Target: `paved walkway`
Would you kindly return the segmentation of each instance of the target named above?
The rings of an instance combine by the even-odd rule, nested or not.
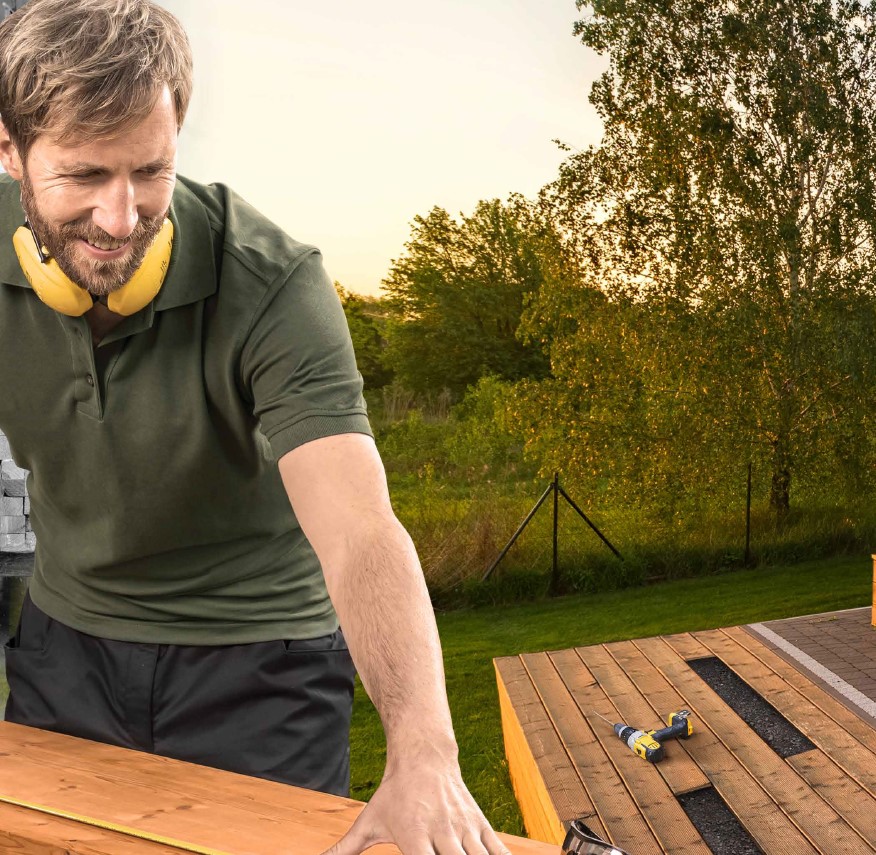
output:
[[[871,625],[872,609],[868,607],[798,617],[749,625],[746,629],[821,686],[838,700],[876,727],[876,628]]]

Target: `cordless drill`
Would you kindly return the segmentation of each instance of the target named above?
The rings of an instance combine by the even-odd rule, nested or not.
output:
[[[634,753],[652,763],[658,763],[664,756],[664,751],[662,743],[668,739],[675,738],[687,739],[693,734],[693,728],[690,719],[691,712],[687,709],[671,713],[667,717],[667,727],[657,730],[643,731],[622,723],[612,724],[615,733]],[[611,725],[610,721],[597,712],[597,715]]]

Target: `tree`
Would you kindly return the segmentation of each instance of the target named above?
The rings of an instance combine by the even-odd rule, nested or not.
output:
[[[546,375],[548,361],[539,341],[522,342],[517,334],[521,314],[527,301],[552,274],[552,261],[545,252],[556,236],[535,207],[516,194],[505,203],[497,200],[479,202],[473,214],[456,221],[438,206],[425,217],[416,216],[405,254],[394,262],[383,286],[394,315],[388,331],[390,362],[402,383],[421,393],[448,388],[457,399],[482,376],[492,375],[508,380]]]
[[[369,390],[379,389],[389,384],[393,378],[393,373],[386,361],[386,329],[388,309],[382,300],[348,291],[336,282],[335,287],[344,309],[354,348],[358,368],[363,377],[365,388]]]
[[[876,14],[870,4],[847,0],[577,0],[586,15],[574,28],[584,44],[610,56],[609,67],[590,95],[606,126],[602,145],[570,155],[543,199],[586,267],[585,282],[603,291],[627,324],[632,311],[661,357],[629,361],[631,379],[650,392],[665,386],[663,400],[685,400],[684,420],[694,426],[694,447],[729,450],[763,456],[770,468],[770,502],[780,516],[789,509],[793,474],[830,445],[832,434],[850,436],[844,425],[865,420],[876,369],[873,360],[876,200],[876,86],[873,49]],[[579,327],[554,341],[553,374],[574,384],[574,367],[563,364],[562,353],[584,347],[587,330]],[[527,323],[530,329],[557,323],[557,297],[540,296]],[[591,409],[616,375],[604,371],[592,380]],[[570,316],[577,311],[575,294],[565,293],[558,303]],[[655,399],[630,429],[653,422]],[[664,334],[644,317],[664,318]]]

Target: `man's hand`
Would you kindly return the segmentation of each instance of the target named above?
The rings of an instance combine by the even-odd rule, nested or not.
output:
[[[435,752],[427,749],[420,755],[411,757],[401,766],[393,771],[388,770],[380,785],[347,834],[322,855],[357,855],[377,843],[395,843],[404,855],[508,855],[509,851],[500,841],[463,783],[458,766],[435,756]]]
[[[329,851],[332,855],[354,855],[379,842],[394,843],[407,855],[508,855],[462,782],[445,687],[442,656],[432,607],[414,546],[392,511],[383,467],[372,439],[360,434],[345,434],[314,440],[287,453],[279,461],[280,472],[298,521],[320,560],[328,591],[364,687],[377,709],[387,737],[387,764],[383,781],[346,836]]]

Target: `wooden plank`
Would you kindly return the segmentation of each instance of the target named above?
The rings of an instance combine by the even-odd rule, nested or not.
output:
[[[631,791],[662,847],[668,853],[696,853],[711,855],[710,851],[678,802],[670,786],[663,776],[666,769],[676,761],[696,766],[685,752],[672,750],[671,755],[658,765],[651,764],[634,755],[616,736],[606,723],[602,722],[602,732],[606,740],[618,745],[636,761],[640,774],[630,782]],[[579,647],[576,651],[613,704],[618,720],[642,729],[650,729],[652,724],[659,728],[659,722],[652,722],[655,713],[644,700],[636,687],[603,646]]]
[[[364,803],[268,781],[0,721],[0,755],[5,773],[0,784],[2,794],[23,801],[48,806],[239,855],[317,855],[336,842],[361,812]],[[104,832],[82,824],[42,815],[27,809],[0,804],[0,851],[44,855],[168,855],[179,850]],[[500,834],[511,852],[556,855],[552,848]],[[382,845],[372,850],[375,855],[399,855],[395,846]]]
[[[815,685],[806,680],[798,690],[729,634],[719,631],[706,634],[697,634],[697,638],[756,691],[763,696],[784,716],[863,787],[871,798],[876,791],[876,753],[870,748],[876,741],[876,731],[870,729],[870,739],[863,743],[815,705],[810,698]],[[876,824],[869,838],[876,840]]]
[[[535,839],[556,842],[564,826],[559,819],[541,775],[538,765],[526,740],[524,732],[497,667],[498,692],[505,750],[510,778],[527,834]]]
[[[641,845],[641,841],[651,836],[648,826],[584,716],[564,683],[547,653],[521,655],[521,658],[570,757],[570,761],[581,779],[592,802],[596,807],[602,826],[612,842],[625,848]]]
[[[634,645],[631,641],[608,643],[604,647],[645,697],[654,715],[660,715],[666,710],[671,711],[686,708],[686,701]],[[677,795],[710,786],[710,780],[691,756],[691,762],[680,769],[666,770],[665,778],[670,786]],[[686,747],[688,741],[678,740],[667,745],[667,755],[674,758],[680,755],[690,757]],[[695,733],[698,726],[694,720]]]
[[[705,719],[699,719],[699,727],[693,738],[686,743],[686,749],[698,763],[724,801],[767,855],[782,853],[789,855],[816,855],[816,849],[767,794],[760,784],[713,732]],[[632,642],[653,665],[659,665],[671,651],[663,640],[657,638]],[[663,674],[685,697],[686,705],[699,715],[698,711],[681,684],[673,679],[667,672]],[[679,667],[694,676],[685,663],[679,661]]]
[[[594,710],[610,718],[616,714],[616,710],[574,649],[550,653],[550,658],[581,713],[592,716]],[[664,851],[650,827],[647,815],[635,805],[627,822],[612,826],[609,830],[614,843],[639,855],[661,855]],[[647,785],[641,782],[646,770],[640,768],[641,759],[633,756],[616,738],[608,741],[600,740],[602,747],[627,790],[632,793],[636,803],[641,804],[635,793],[646,791]]]
[[[280,820],[294,824],[313,825],[342,834],[360,812],[362,803],[325,794],[145,753],[0,721],[0,760],[46,779],[46,790],[35,790],[33,796],[21,800],[67,808],[66,800],[48,798],[54,794],[51,788],[74,774],[92,779],[97,785],[90,797],[94,801],[118,801],[118,794],[130,789],[136,790],[145,813],[153,812],[152,799],[144,795],[144,791],[160,793],[162,805],[154,810],[162,813],[170,803],[175,811],[200,817],[216,800],[227,800],[235,811],[243,812],[239,822],[248,825],[266,818],[268,824]],[[0,780],[0,793],[15,797],[18,791],[9,785],[19,783],[19,776],[12,780]],[[75,787],[64,785],[63,792],[75,792]]]
[[[689,660],[707,657],[712,655],[710,651],[700,642],[689,633],[682,633],[663,637],[685,660]]]
[[[256,812],[261,845],[253,845],[253,812],[232,802],[224,804],[220,820],[213,805],[208,801],[185,798],[163,792],[151,782],[145,786],[106,772],[99,777],[74,766],[65,768],[54,776],[48,776],[49,769],[37,759],[29,759],[19,756],[14,762],[4,757],[4,766],[15,768],[14,779],[0,781],[0,792],[25,802],[50,806],[66,811],[159,835],[238,855],[255,855],[267,845],[275,852],[289,852],[289,832],[283,832],[281,819],[268,811]],[[304,850],[317,852],[326,835],[317,822],[295,824],[294,836]]]
[[[678,652],[665,641],[648,639],[637,643],[647,656],[679,689],[699,716],[758,780],[770,796],[817,847],[828,852],[842,852],[846,855],[872,855],[872,849],[846,822],[843,818],[820,798],[792,768],[781,760],[689,667]],[[736,813],[744,823],[749,817]]]
[[[288,851],[290,832],[303,851],[320,852],[332,829],[337,837],[350,825],[315,793],[294,787],[212,769],[124,749],[78,740],[70,751],[60,752],[50,747],[59,743],[45,738],[45,731],[4,723],[3,730],[25,731],[17,748],[10,751],[8,734],[3,740],[3,764],[15,769],[14,777],[0,782],[0,793],[29,803],[45,805],[104,821],[238,855]],[[306,804],[304,810],[279,810],[269,805],[269,798],[278,796],[281,791],[289,804]],[[79,759],[84,748],[95,758]],[[21,808],[23,817],[34,813]],[[144,767],[150,774],[140,775]]]
[[[876,799],[861,787],[842,770],[832,758],[819,749],[815,749],[785,759],[809,784],[818,793],[867,841],[876,844]]]
[[[635,692],[625,691],[621,695],[611,694],[622,720],[652,730],[664,724],[667,713],[685,708],[685,701],[648,661],[632,643],[627,641],[603,645],[605,649],[628,679]],[[709,780],[685,750],[685,740],[672,740],[665,745],[666,759],[656,767],[676,795],[709,786]]]
[[[181,855],[181,850],[157,844],[148,843],[123,835],[69,821],[43,815],[0,803],[0,852],[22,855],[57,855],[64,852],[79,855],[105,855],[110,852],[116,855]]]
[[[528,834],[547,842],[562,843],[565,833],[563,823],[579,817],[595,817],[595,811],[534,686],[519,656],[495,659],[504,731],[509,734],[506,748],[511,778]]]
[[[866,746],[873,745],[874,733],[873,727],[815,683],[807,676],[768,647],[757,637],[740,627],[724,629],[725,634],[751,653],[789,684],[806,695],[812,703],[838,724],[860,743]],[[871,791],[876,796],[876,791]]]

